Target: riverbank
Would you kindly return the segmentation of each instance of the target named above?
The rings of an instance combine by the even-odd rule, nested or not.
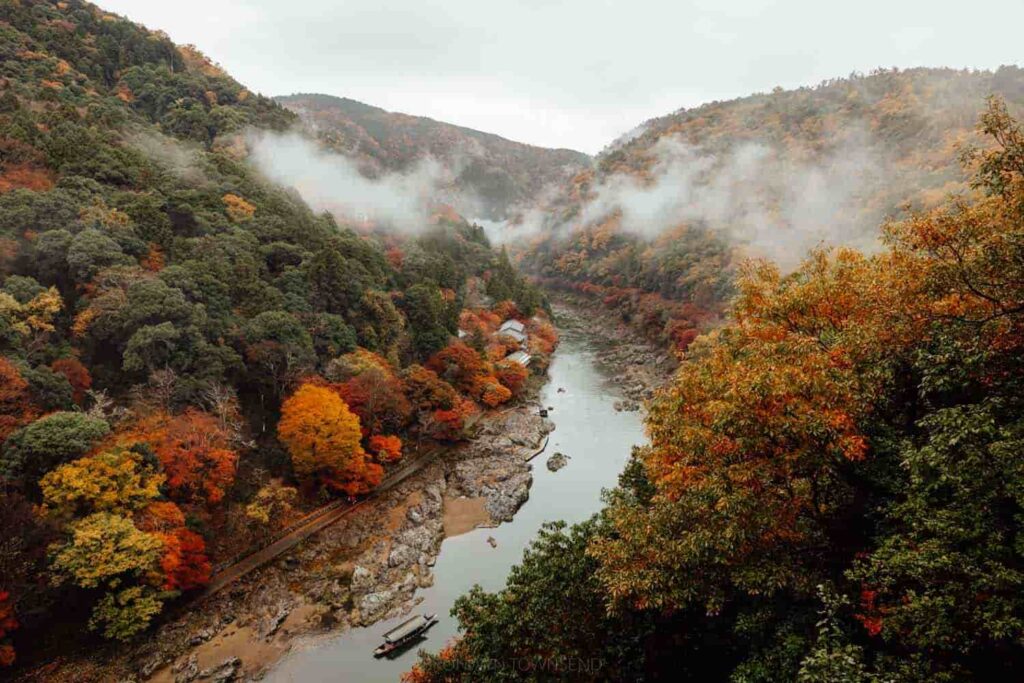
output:
[[[444,539],[433,570],[434,584],[417,592],[413,613],[438,614],[439,621],[422,640],[388,658],[374,659],[370,653],[380,642],[381,634],[400,623],[404,617],[381,621],[369,627],[353,627],[342,633],[329,631],[318,637],[298,639],[288,654],[267,674],[267,683],[334,683],[353,680],[362,683],[395,683],[415,662],[418,649],[437,652],[452,638],[458,636],[458,621],[451,616],[451,609],[458,598],[477,586],[488,592],[503,588],[513,567],[522,562],[523,553],[546,522],[563,521],[570,524],[583,521],[602,508],[602,491],[616,484],[634,446],[645,442],[641,411],[616,410],[614,405],[624,399],[617,373],[604,366],[601,359],[615,356],[614,342],[593,331],[603,323],[582,313],[582,317],[559,319],[560,344],[548,371],[550,379],[537,397],[557,427],[548,437],[545,450],[532,460],[528,498],[511,520],[492,528],[478,528]],[[547,460],[558,452],[567,456],[563,468],[548,469]],[[454,492],[455,476],[449,479],[449,492]]]
[[[151,681],[185,683],[195,680],[258,680],[299,642],[309,643],[325,637],[349,638],[348,631],[405,615],[423,600],[422,591],[433,585],[441,544],[473,536],[474,529],[510,522],[531,495],[535,472],[526,460],[543,448],[554,424],[539,416],[539,408],[558,402],[558,387],[537,381],[533,394],[541,399],[488,415],[479,423],[475,440],[449,450],[425,468],[284,555],[168,620],[141,643],[122,648],[106,647],[90,656],[56,662],[25,680],[68,681]],[[624,417],[633,409],[626,402],[641,403],[668,375],[672,359],[630,336],[627,326],[614,324],[605,310],[567,307],[563,301],[556,310],[563,331],[587,338],[588,363],[606,368],[600,383],[614,385],[607,398]],[[535,465],[559,448],[566,448],[571,459],[557,484],[565,491],[589,476],[576,468],[588,467],[585,454],[568,447],[580,437],[561,443],[556,433],[552,444]],[[500,547],[494,557],[509,553],[513,564],[521,554],[521,546]],[[622,466],[616,459],[605,477],[613,482]],[[591,422],[604,425],[608,419],[590,418],[582,428],[593,431]],[[613,457],[628,453],[628,446],[610,447]],[[502,529],[487,529],[502,542]],[[595,502],[599,497],[601,482],[593,486]],[[566,417],[561,406],[551,417]],[[531,532],[515,543],[527,543]]]
[[[553,295],[554,312],[560,330],[586,333],[593,341],[599,367],[606,371],[610,382],[623,394],[615,410],[633,411],[642,410],[644,403],[653,397],[654,393],[670,379],[678,365],[678,360],[666,349],[658,347],[643,339],[613,311],[599,302],[585,296],[560,293]]]
[[[136,657],[138,677],[161,683],[189,683],[217,670],[240,679],[258,678],[289,649],[294,638],[329,631],[338,632],[408,613],[415,604],[415,591],[433,584],[432,570],[445,534],[445,522],[461,526],[454,533],[509,519],[529,496],[530,475],[524,459],[552,428],[550,423],[537,415],[537,405],[526,404],[483,418],[473,441],[456,447],[384,495],[319,533],[287,556],[256,571],[200,606],[196,613],[160,628],[147,649]],[[475,501],[479,511],[468,520],[462,499]]]
[[[157,681],[163,683],[188,683],[194,680],[256,680],[289,649],[295,637],[327,631],[339,631],[403,614],[412,608],[416,590],[433,584],[432,570],[443,538],[511,519],[529,495],[531,479],[527,460],[540,446],[554,425],[538,415],[540,406],[531,400],[481,418],[472,441],[456,446],[401,483],[345,516],[276,560],[257,569],[213,595],[183,608],[140,642],[127,646],[108,645],[86,655],[66,657],[24,674],[23,681]]]

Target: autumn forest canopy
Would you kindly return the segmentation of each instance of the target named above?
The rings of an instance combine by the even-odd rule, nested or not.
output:
[[[471,439],[480,418],[534,397],[559,340],[549,296],[570,294],[679,358],[679,367],[646,408],[647,444],[635,449],[602,511],[581,525],[546,525],[498,592],[475,588],[454,603],[461,636],[436,654],[422,652],[407,681],[580,680],[579,672],[549,667],[555,658],[601,662],[598,679],[847,682],[1016,680],[1024,668],[1024,72],[1012,65],[988,72],[935,69],[889,70],[686,109],[646,122],[596,156],[532,147],[480,132],[315,93],[271,98],[250,91],[198,51],[81,0],[0,0],[0,667],[16,673],[69,652],[141,642],[177,608],[185,608],[222,569],[321,508],[371,495],[411,461]],[[267,138],[318,152],[315,161],[382,203],[413,187],[419,203],[392,222],[338,210],[270,171],[254,149]]]
[[[1024,132],[999,99],[992,99],[979,124],[989,144],[962,152],[973,192],[883,226],[884,250],[871,256],[848,248],[815,250],[790,274],[767,260],[746,261],[739,269],[726,323],[692,343],[674,379],[650,404],[648,446],[636,449],[604,511],[583,525],[547,527],[497,594],[475,589],[455,604],[465,636],[438,655],[424,655],[410,681],[472,680],[484,670],[517,679],[490,664],[515,658],[540,671],[553,656],[603,661],[602,676],[611,680],[854,681],[1013,681],[1023,665],[1020,536],[1024,528],[1021,457],[1022,250],[1024,206]]]
[[[519,397],[531,373],[506,357],[522,345],[541,370],[556,341],[541,293],[519,275],[505,253],[492,248],[482,230],[441,206],[414,234],[358,233],[307,206],[295,191],[268,181],[245,161],[247,130],[285,130],[297,117],[271,100],[250,92],[196,52],[85,2],[3,2],[0,36],[0,523],[0,663],[10,664],[88,629],[106,639],[129,640],[147,628],[166,606],[205,586],[215,568],[333,498],[370,493],[407,454],[461,440],[474,415]],[[502,322],[518,317],[531,333],[522,344],[498,333]]]

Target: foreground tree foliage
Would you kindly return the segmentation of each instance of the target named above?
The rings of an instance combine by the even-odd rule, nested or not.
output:
[[[474,589],[454,609],[466,635],[440,656],[423,656],[411,680],[469,680],[489,666],[507,680],[575,680],[589,677],[549,669],[560,655],[603,661],[607,669],[593,678],[621,680],[620,671],[650,680],[817,681],[984,681],[1017,679],[1024,664],[1024,599],[1020,537],[1024,530],[1024,442],[1024,354],[1024,134],[999,100],[992,100],[980,126],[994,144],[964,155],[974,169],[976,194],[886,226],[887,252],[868,257],[849,250],[818,251],[788,276],[769,263],[751,262],[740,271],[730,323],[694,343],[671,384],[652,401],[648,422],[650,445],[638,450],[601,515],[569,532],[545,531],[497,595]],[[534,662],[528,670],[501,669],[510,660]],[[667,646],[678,655],[671,664],[659,658]],[[690,656],[707,668],[690,669]]]

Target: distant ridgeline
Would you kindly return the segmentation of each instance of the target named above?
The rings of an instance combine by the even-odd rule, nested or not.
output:
[[[444,164],[453,176],[453,193],[463,196],[466,202],[477,204],[477,217],[503,221],[510,213],[538,203],[543,191],[550,186],[564,182],[577,173],[590,167],[592,159],[583,153],[565,149],[548,149],[511,141],[499,136],[425,118],[387,111],[349,99],[315,94],[296,94],[275,99],[300,115],[327,147],[359,162],[366,173],[371,175],[407,170],[428,158]]]
[[[330,215],[313,213],[294,190],[270,183],[248,165],[246,130],[286,130],[298,117],[271,99],[252,93],[191,47],[176,46],[165,36],[79,1],[7,0],[0,2],[0,481],[0,663],[78,638],[85,623],[107,638],[128,639],[145,628],[169,598],[205,584],[214,563],[265,537],[317,503],[319,492],[357,494],[372,489],[409,439],[459,440],[467,416],[516,397],[530,372],[506,357],[524,349],[539,369],[556,342],[539,291],[519,277],[506,256],[492,251],[483,230],[443,210],[407,236],[341,229]],[[530,334],[519,342],[497,334],[499,324],[513,317],[521,320]],[[456,341],[461,319],[474,324],[466,344]]]
[[[901,215],[902,208],[927,209],[968,188],[957,155],[961,144],[982,142],[974,127],[989,95],[1001,95],[1012,111],[1024,104],[1024,70],[1008,65],[994,72],[941,69],[884,70],[794,90],[781,90],[683,110],[648,121],[602,151],[592,169],[581,171],[536,211],[520,215],[522,265],[551,286],[586,291],[625,311],[653,337],[684,349],[707,319],[716,319],[734,292],[736,265],[747,256],[764,256],[791,270],[817,245],[845,245],[876,251],[884,219]]]

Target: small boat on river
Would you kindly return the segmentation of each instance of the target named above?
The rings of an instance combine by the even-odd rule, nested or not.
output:
[[[418,638],[428,630],[433,624],[437,623],[436,614],[417,615],[403,622],[383,635],[384,642],[374,650],[374,656],[379,657],[389,654],[403,645]]]

